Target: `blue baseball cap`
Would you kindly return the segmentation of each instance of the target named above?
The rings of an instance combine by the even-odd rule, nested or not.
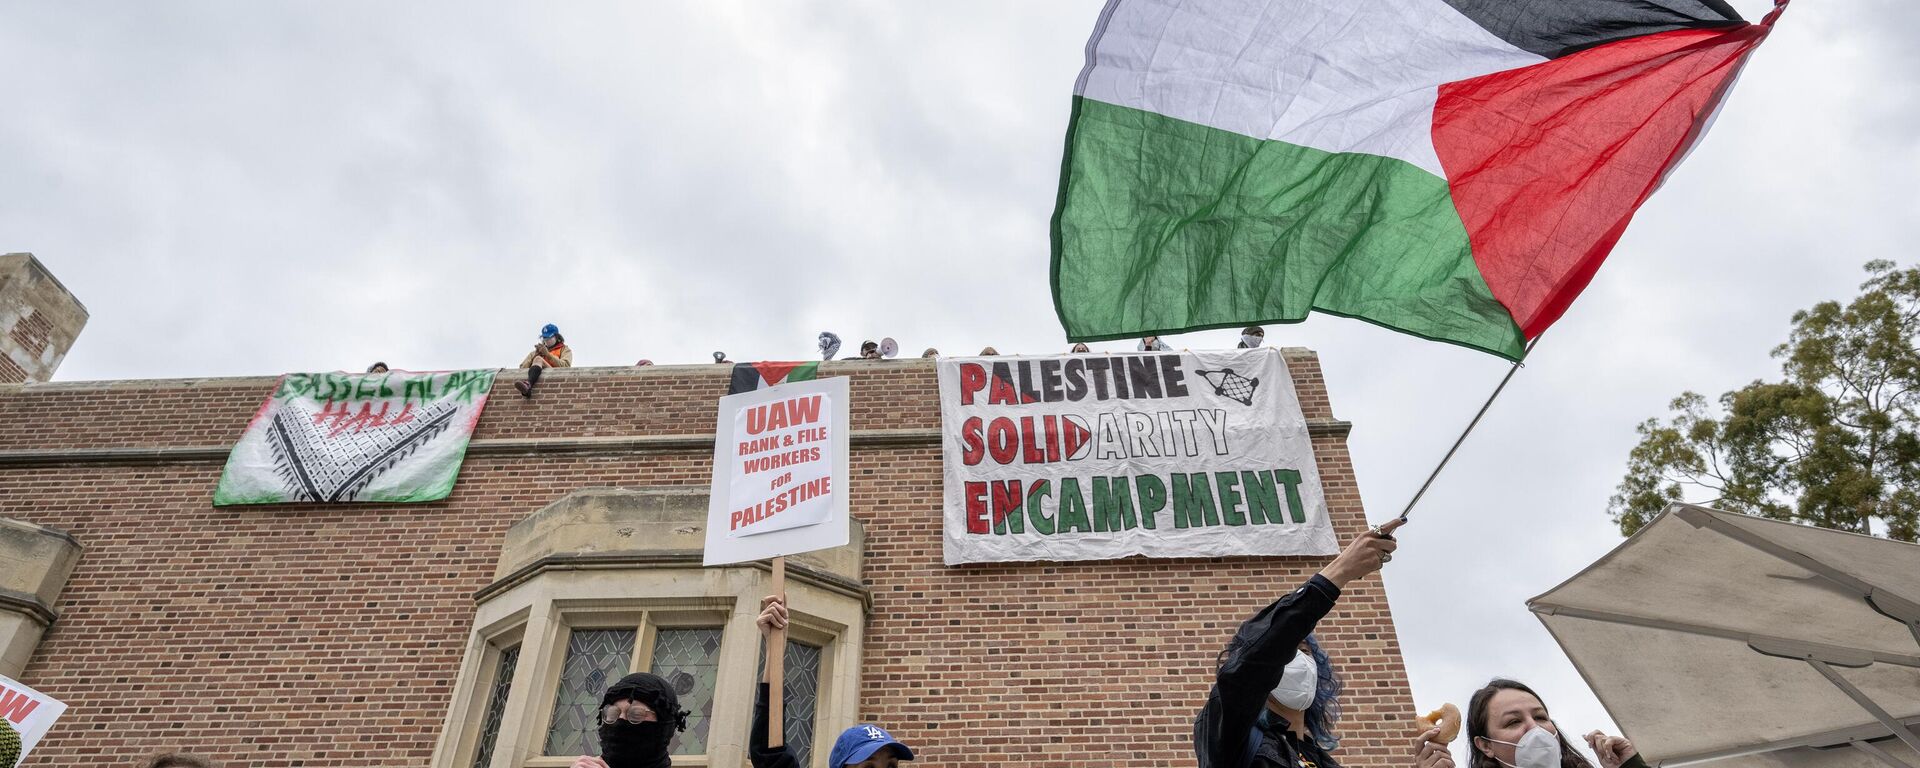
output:
[[[557,325],[551,324],[546,324],[541,330],[541,338],[550,338],[558,335],[559,331]]]
[[[885,729],[869,724],[861,724],[843,731],[838,738],[830,754],[829,765],[835,768],[863,762],[881,749],[890,746],[895,747],[902,760],[914,760],[911,750],[904,744],[893,738]]]

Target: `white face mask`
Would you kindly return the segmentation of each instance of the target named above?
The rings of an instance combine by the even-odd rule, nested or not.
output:
[[[1316,662],[1310,653],[1300,651],[1285,667],[1281,680],[1271,693],[1272,698],[1282,706],[1290,709],[1303,711],[1312,705],[1316,695],[1318,671]]]
[[[1515,762],[1510,764],[1495,759],[1510,768],[1559,768],[1562,755],[1560,741],[1556,734],[1543,727],[1536,727],[1524,733],[1518,743],[1501,741],[1484,737],[1487,741],[1515,746]]]
[[[1241,338],[1242,343],[1248,348],[1256,348],[1260,346],[1264,340],[1264,336],[1259,336],[1247,334],[1243,334]]]

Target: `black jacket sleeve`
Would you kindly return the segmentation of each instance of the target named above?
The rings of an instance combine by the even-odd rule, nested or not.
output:
[[[1278,684],[1286,665],[1295,657],[1298,647],[1333,606],[1341,591],[1323,576],[1316,574],[1299,588],[1271,604],[1242,624],[1222,655],[1215,683],[1196,721],[1193,738],[1198,768],[1242,768],[1248,763],[1253,746],[1251,734],[1271,690]]]
[[[769,748],[767,739],[769,715],[769,685],[762,681],[758,686],[752,727],[749,738],[749,759],[754,768],[801,768],[798,762],[785,746]]]

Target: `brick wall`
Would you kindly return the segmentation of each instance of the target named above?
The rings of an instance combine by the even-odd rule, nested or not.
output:
[[[9,356],[0,352],[0,383],[17,383],[27,381],[29,377],[29,373]]]
[[[26,317],[17,322],[9,333],[10,338],[31,354],[38,355],[45,351],[52,338],[54,327],[50,319],[36,309],[32,309]]]
[[[182,747],[248,766],[414,766],[428,761],[471,623],[473,591],[488,584],[505,527],[579,486],[703,485],[708,478],[709,450],[613,448],[573,454],[475,452],[450,498],[432,504],[213,508],[208,502],[225,458],[207,450],[166,460],[47,454],[47,450],[224,447],[237,437],[274,382],[265,378],[0,386],[0,514],[68,530],[87,548],[56,607],[61,615],[28,668],[23,681],[73,706],[28,764],[122,766],[153,750]],[[867,583],[873,591],[860,717],[888,725],[933,766],[1190,766],[1190,723],[1209,686],[1213,659],[1239,621],[1316,570],[1324,558],[1228,558],[944,567],[940,549],[940,459],[937,444],[857,445],[852,458],[853,514],[867,523]],[[707,434],[729,371],[719,366],[565,370],[546,379],[535,402],[516,397],[502,375],[475,439]],[[1398,765],[1410,695],[1384,593],[1371,577],[1352,586],[1320,633],[1348,681],[1342,762],[1353,767]],[[830,364],[822,373],[852,375],[855,430],[927,429],[939,426],[932,365],[902,362]],[[1366,525],[1342,437],[1317,437],[1321,477],[1343,541]],[[1315,357],[1298,351],[1289,359],[1309,419],[1333,418]]]

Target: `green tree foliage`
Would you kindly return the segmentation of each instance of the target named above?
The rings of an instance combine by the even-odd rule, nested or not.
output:
[[[1639,426],[1640,441],[1630,453],[1626,474],[1608,508],[1623,534],[1631,535],[1672,503],[1694,494],[1696,502],[1731,511],[1914,542],[1920,529],[1920,348],[1920,267],[1900,270],[1890,261],[1874,261],[1865,265],[1870,278],[1850,303],[1824,302],[1794,315],[1789,340],[1772,352],[1782,362],[1782,380],[1754,382],[1722,395],[1714,405],[1697,393],[1685,392],[1671,403],[1669,420],[1650,419]]]

